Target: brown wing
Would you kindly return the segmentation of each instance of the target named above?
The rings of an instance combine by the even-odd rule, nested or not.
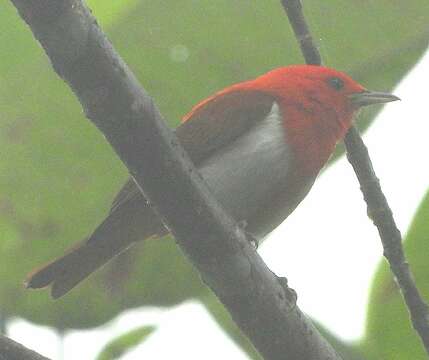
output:
[[[270,111],[274,100],[270,95],[256,91],[244,90],[242,91],[236,91],[212,98],[197,106],[185,117],[186,120],[176,130],[176,135],[196,166],[209,157],[218,149],[230,143],[253,126],[257,122],[265,118]]]
[[[264,93],[251,90],[244,90],[240,91],[227,92],[208,99],[196,106],[189,114],[184,117],[185,121],[176,128],[176,134],[180,142],[196,166],[212,155],[217,149],[222,147],[233,141],[241,134],[245,132],[258,122],[266,117],[270,111],[274,101],[272,97]],[[129,178],[113,201],[111,211],[112,212],[126,202],[138,196],[144,201],[146,200],[135,184],[133,179]]]
[[[114,200],[110,213],[107,217],[95,230],[90,236],[62,257],[39,269],[30,275],[26,285],[31,288],[39,288],[52,284],[51,294],[55,298],[62,296],[97,269],[135,242],[156,235],[161,236],[167,232],[160,220],[137,187],[131,178],[123,187]],[[224,92],[218,96],[208,99],[193,109],[176,131],[179,139],[197,166],[219,148],[227,144],[251,127],[260,119],[265,118],[271,108],[273,100],[262,94],[254,92],[248,92],[240,94]]]

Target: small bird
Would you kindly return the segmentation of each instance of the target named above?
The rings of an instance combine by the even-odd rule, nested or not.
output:
[[[308,193],[318,174],[333,152],[336,145],[351,127],[354,116],[361,107],[399,100],[396,96],[386,93],[369,91],[342,72],[327,67],[308,65],[294,65],[275,69],[255,79],[235,84],[220,91],[196,105],[185,117],[175,131],[178,138],[216,198],[236,221],[245,223],[247,231],[256,239],[262,239],[285,219],[292,212]],[[90,236],[59,258],[30,274],[26,282],[27,288],[41,288],[52,284],[51,293],[53,298],[61,297],[96,270],[137,241],[165,235],[168,231],[132,179],[128,179],[114,200],[109,214]]]

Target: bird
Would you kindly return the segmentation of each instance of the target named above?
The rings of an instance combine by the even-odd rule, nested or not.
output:
[[[338,142],[342,140],[352,124],[356,114],[362,107],[399,100],[396,96],[389,93],[370,91],[343,72],[328,67],[312,65],[290,65],[272,70],[256,78],[231,85],[209,97],[194,106],[175,130],[175,134],[207,184],[209,189],[230,216],[238,223],[246,223],[246,230],[257,242],[264,238],[291,214],[308,193],[320,172],[331,156]],[[151,238],[161,238],[169,232],[131,177],[121,189],[113,201],[110,211],[94,232],[59,258],[32,272],[26,279],[26,287],[35,289],[51,286],[51,296],[56,299],[62,296],[103,265],[136,242]]]

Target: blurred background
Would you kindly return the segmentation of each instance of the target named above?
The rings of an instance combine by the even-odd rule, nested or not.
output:
[[[117,258],[62,299],[53,302],[47,291],[25,291],[22,284],[27,272],[62,253],[66,248],[86,235],[103,219],[115,194],[127,177],[127,172],[99,132],[86,120],[78,103],[68,87],[55,75],[43,51],[9,2],[0,3],[0,311],[0,331],[51,359],[139,359],[143,358],[236,359],[259,358],[239,333],[222,307],[204,286],[171,238],[134,247]],[[368,0],[364,1],[334,0],[327,2],[307,0],[304,4],[305,13],[326,65],[343,70],[370,89],[395,92],[403,101],[390,104],[379,114],[380,108],[365,109],[357,121],[374,163],[375,168],[405,240],[405,248],[419,288],[429,300],[429,189],[427,83],[429,76],[429,2],[425,0]],[[340,145],[336,154],[302,204],[270,237],[259,249],[269,267],[280,276],[286,276],[298,295],[298,305],[313,318],[335,346],[349,359],[426,359],[423,349],[411,328],[406,310],[384,260],[376,229],[368,219],[357,181]],[[155,100],[172,126],[197,102],[227,85],[257,76],[275,67],[304,62],[279,1],[209,0],[158,1],[134,0],[111,1],[91,0],[89,5],[116,48]]]

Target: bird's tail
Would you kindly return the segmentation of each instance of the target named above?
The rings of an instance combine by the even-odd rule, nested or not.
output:
[[[52,285],[51,294],[53,298],[58,298],[64,295],[93,272],[130,246],[134,242],[148,238],[155,235],[161,235],[165,231],[159,219],[148,204],[140,201],[130,201],[126,205],[112,211],[109,215],[96,229],[91,236],[72,248],[63,256],[34,271],[26,279],[26,288],[41,288]]]

